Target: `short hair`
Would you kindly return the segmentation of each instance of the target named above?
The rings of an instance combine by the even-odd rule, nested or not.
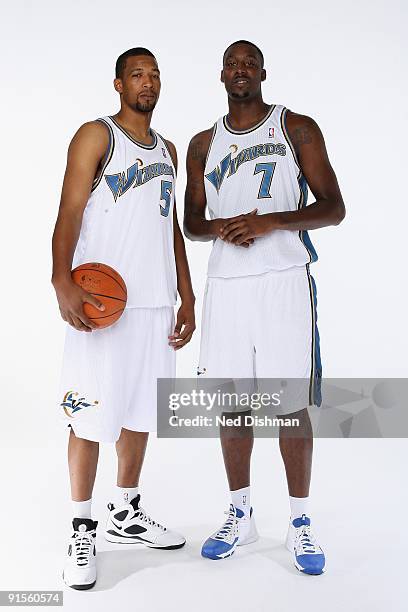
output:
[[[225,58],[227,53],[231,47],[236,45],[239,44],[244,44],[252,46],[257,52],[259,55],[261,59],[261,68],[265,67],[264,66],[264,57],[262,52],[257,45],[256,45],[252,42],[245,40],[239,40],[230,44],[225,51],[223,55],[223,63],[224,65]]]
[[[122,53],[118,58],[116,62],[115,70],[115,74],[116,78],[122,78],[124,70],[126,66],[126,62],[129,57],[144,55],[155,57],[151,51],[146,48],[141,47],[137,47],[128,50]]]

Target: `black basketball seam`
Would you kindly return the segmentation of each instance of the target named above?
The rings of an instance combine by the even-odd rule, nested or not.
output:
[[[84,289],[93,295],[95,296],[104,297],[111,299],[117,300],[125,303],[128,300],[120,298],[108,295],[96,293]]]
[[[122,286],[121,284],[116,278],[104,271],[98,270],[103,274],[105,274],[116,282],[122,289],[126,294],[127,296],[127,288]],[[80,268],[80,270],[76,269],[72,271],[82,271],[89,270],[94,271],[98,269],[92,268]]]
[[[102,315],[98,317],[93,317],[95,316],[89,317],[91,320],[95,320],[109,317],[114,315],[115,314],[119,313],[117,312],[121,312],[124,310],[124,306],[123,308],[119,309],[118,310],[111,313],[107,315]]]

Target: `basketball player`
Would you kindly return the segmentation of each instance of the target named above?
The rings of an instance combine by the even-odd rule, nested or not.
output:
[[[175,376],[175,352],[190,341],[194,328],[194,298],[183,239],[177,220],[174,202],[177,159],[175,146],[150,127],[152,115],[160,94],[160,73],[156,59],[148,49],[134,48],[123,53],[117,60],[114,87],[120,97],[120,110],[117,114],[86,123],[76,133],[70,145],[60,207],[53,238],[53,281],[62,317],[68,323],[61,379],[60,412],[70,429],[68,452],[73,512],[73,534],[69,542],[63,576],[66,584],[75,589],[90,589],[96,582],[95,542],[97,522],[92,518],[91,505],[100,442],[115,442],[118,460],[117,485],[104,534],[108,542],[140,544],[153,548],[176,549],[185,545],[184,537],[169,530],[148,516],[141,506],[138,484],[149,432],[156,428],[156,378]],[[72,282],[70,272],[72,267],[91,261],[106,263],[120,273],[127,285],[128,297],[127,306],[119,320],[109,328],[97,330],[95,324],[84,314],[83,305],[86,301],[103,311],[101,302]],[[182,299],[175,323],[173,312],[177,291]]]
[[[305,381],[306,392],[286,413],[300,420],[300,428],[283,426],[279,429],[280,448],[286,471],[290,500],[290,520],[286,544],[298,569],[309,574],[321,574],[324,568],[325,557],[311,530],[308,502],[312,455],[312,432],[307,407],[319,403],[318,390],[321,373],[318,332],[316,325],[316,287],[308,266],[318,258],[306,231],[340,223],[345,214],[343,201],[334,172],[329,162],[322,135],[314,119],[290,111],[282,105],[264,103],[260,86],[266,78],[263,54],[252,42],[239,41],[230,45],[224,53],[221,77],[228,96],[229,113],[217,121],[213,127],[194,136],[189,146],[187,157],[188,179],[185,206],[185,232],[193,240],[213,240],[203,311],[199,374],[206,377],[259,378],[282,378]],[[223,559],[233,554],[237,546],[255,541],[258,537],[250,501],[250,460],[254,435],[231,435],[227,428],[221,428],[221,442],[232,500],[226,523],[203,544],[202,555],[211,559]],[[307,185],[317,200],[306,207]],[[208,206],[210,220],[204,215]]]

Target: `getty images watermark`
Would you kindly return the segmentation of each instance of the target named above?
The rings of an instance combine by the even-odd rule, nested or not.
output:
[[[289,435],[307,435],[309,418],[314,437],[333,438],[408,438],[408,378],[376,379],[372,378],[326,379],[315,377],[303,379],[211,379],[201,377],[195,378],[158,379],[157,392],[157,437],[178,438],[182,437],[191,438],[219,437],[221,428],[244,429],[258,437],[278,437],[282,427],[290,429]]]
[[[260,427],[299,426],[299,418],[294,418],[252,414],[241,414],[250,411],[257,411],[263,408],[279,408],[281,404],[281,397],[285,390],[269,393],[228,392],[218,389],[214,392],[209,392],[202,389],[192,389],[188,392],[174,392],[169,395],[168,407],[171,413],[168,420],[170,427],[180,427],[197,428],[217,426],[232,427],[253,426]],[[198,408],[207,412],[223,410],[221,414],[210,415],[206,414],[197,414],[193,416],[180,416],[177,412],[182,408]],[[235,417],[230,414],[239,412]]]

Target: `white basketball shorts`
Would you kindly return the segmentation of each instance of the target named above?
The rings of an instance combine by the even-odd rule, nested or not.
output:
[[[230,380],[251,379],[255,381],[258,392],[266,391],[269,379],[282,379],[287,382],[287,389],[293,395],[287,395],[281,409],[275,411],[281,414],[294,412],[309,406],[321,404],[320,386],[322,373],[316,310],[316,286],[307,265],[279,271],[270,271],[264,274],[231,278],[209,277],[206,285],[203,309],[200,357],[198,369],[199,380],[206,386],[205,379],[221,378]]]
[[[127,308],[116,323],[107,328],[90,332],[78,331],[71,326],[67,327],[60,386],[59,406],[62,422],[67,426],[71,426],[77,437],[100,442],[116,442],[123,428],[141,432],[156,431],[157,415],[157,378],[175,377],[175,350],[168,345],[168,335],[174,331],[174,316],[173,307],[153,308]]]

